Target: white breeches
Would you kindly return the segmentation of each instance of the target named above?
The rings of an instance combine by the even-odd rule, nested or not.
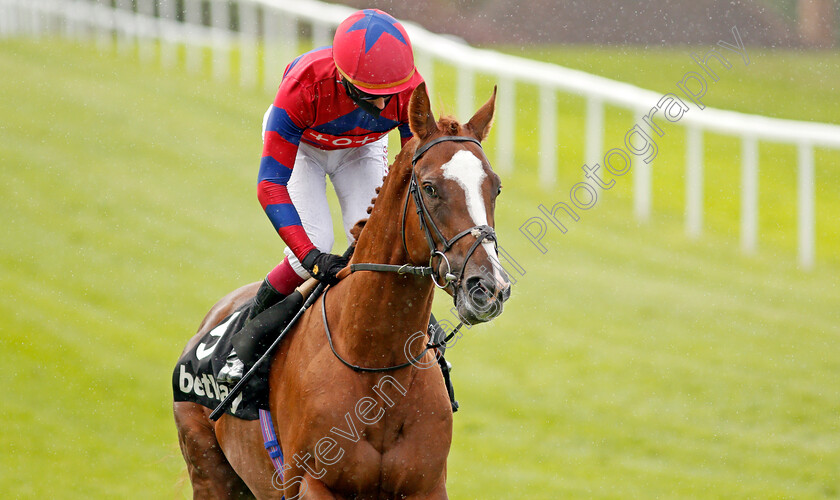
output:
[[[354,240],[349,231],[358,221],[367,217],[367,210],[376,194],[375,189],[380,186],[388,170],[387,146],[389,137],[385,135],[381,139],[356,148],[325,150],[300,142],[291,176],[287,186],[289,195],[300,217],[304,230],[314,245],[323,252],[331,252],[335,239],[332,219],[326,194],[326,176],[328,175],[336,193],[340,206],[344,228],[348,243]],[[287,246],[284,252],[296,273],[303,278],[310,278],[309,274]],[[263,119],[263,138],[267,119],[271,107]]]
[[[358,221],[367,217],[367,208],[371,206],[371,200],[376,196],[375,189],[380,186],[388,168],[387,157],[388,137],[381,139],[357,148],[334,150],[323,150],[301,142],[297,154],[292,174],[287,186],[290,198],[299,214],[303,227],[313,244],[322,252],[331,252],[335,239],[332,220],[326,193],[326,176],[328,175],[336,193],[340,206],[343,225],[348,243],[354,240],[349,231]],[[310,276],[287,246],[284,252],[293,268],[302,279]]]

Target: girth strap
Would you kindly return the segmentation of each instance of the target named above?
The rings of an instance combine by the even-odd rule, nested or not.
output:
[[[264,446],[268,453],[274,467],[275,472],[272,478],[272,483],[275,487],[279,486],[282,487],[284,480],[284,458],[283,453],[274,431],[273,423],[271,414],[269,410],[259,409],[259,420],[264,442]]]

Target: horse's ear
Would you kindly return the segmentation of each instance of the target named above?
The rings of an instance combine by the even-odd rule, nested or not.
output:
[[[433,133],[437,131],[437,125],[431,110],[430,100],[426,88],[425,81],[415,88],[412,94],[409,105],[409,126],[413,134],[421,140],[425,139]]]
[[[473,131],[480,141],[484,141],[489,133],[494,118],[495,108],[496,86],[495,86],[491,97],[475,114],[465,126]]]

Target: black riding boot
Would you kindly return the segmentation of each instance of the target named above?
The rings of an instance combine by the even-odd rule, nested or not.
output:
[[[276,291],[266,278],[261,285],[254,298],[244,326],[238,332],[234,333],[234,338],[239,342],[234,342],[234,345],[239,344],[242,351],[242,343],[247,344],[246,350],[253,352],[256,350],[256,344],[260,341],[251,335],[247,335],[243,337],[242,333],[255,317],[272,306],[283,300],[286,296]],[[233,348],[226,359],[226,364],[220,371],[218,377],[218,381],[223,383],[234,384],[240,380],[244,374],[245,370],[245,365],[235,349]]]
[[[451,403],[453,413],[457,412],[459,408],[459,404],[455,399],[454,388],[451,381],[450,373],[452,369],[452,365],[444,358],[446,347],[442,344],[438,349],[440,353],[438,361],[444,380],[446,389]],[[438,323],[433,315],[430,315],[429,330],[432,343],[440,342],[445,338],[445,333]]]
[[[260,313],[282,300],[286,296],[276,291],[266,278],[262,283],[254,298],[251,310],[246,321],[251,320]]]

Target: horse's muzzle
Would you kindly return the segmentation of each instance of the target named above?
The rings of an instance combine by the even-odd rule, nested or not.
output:
[[[503,309],[503,303],[510,297],[511,286],[505,275],[496,277],[484,274],[467,277],[457,291],[456,296],[456,307],[462,319],[471,324],[490,321],[501,313]]]

